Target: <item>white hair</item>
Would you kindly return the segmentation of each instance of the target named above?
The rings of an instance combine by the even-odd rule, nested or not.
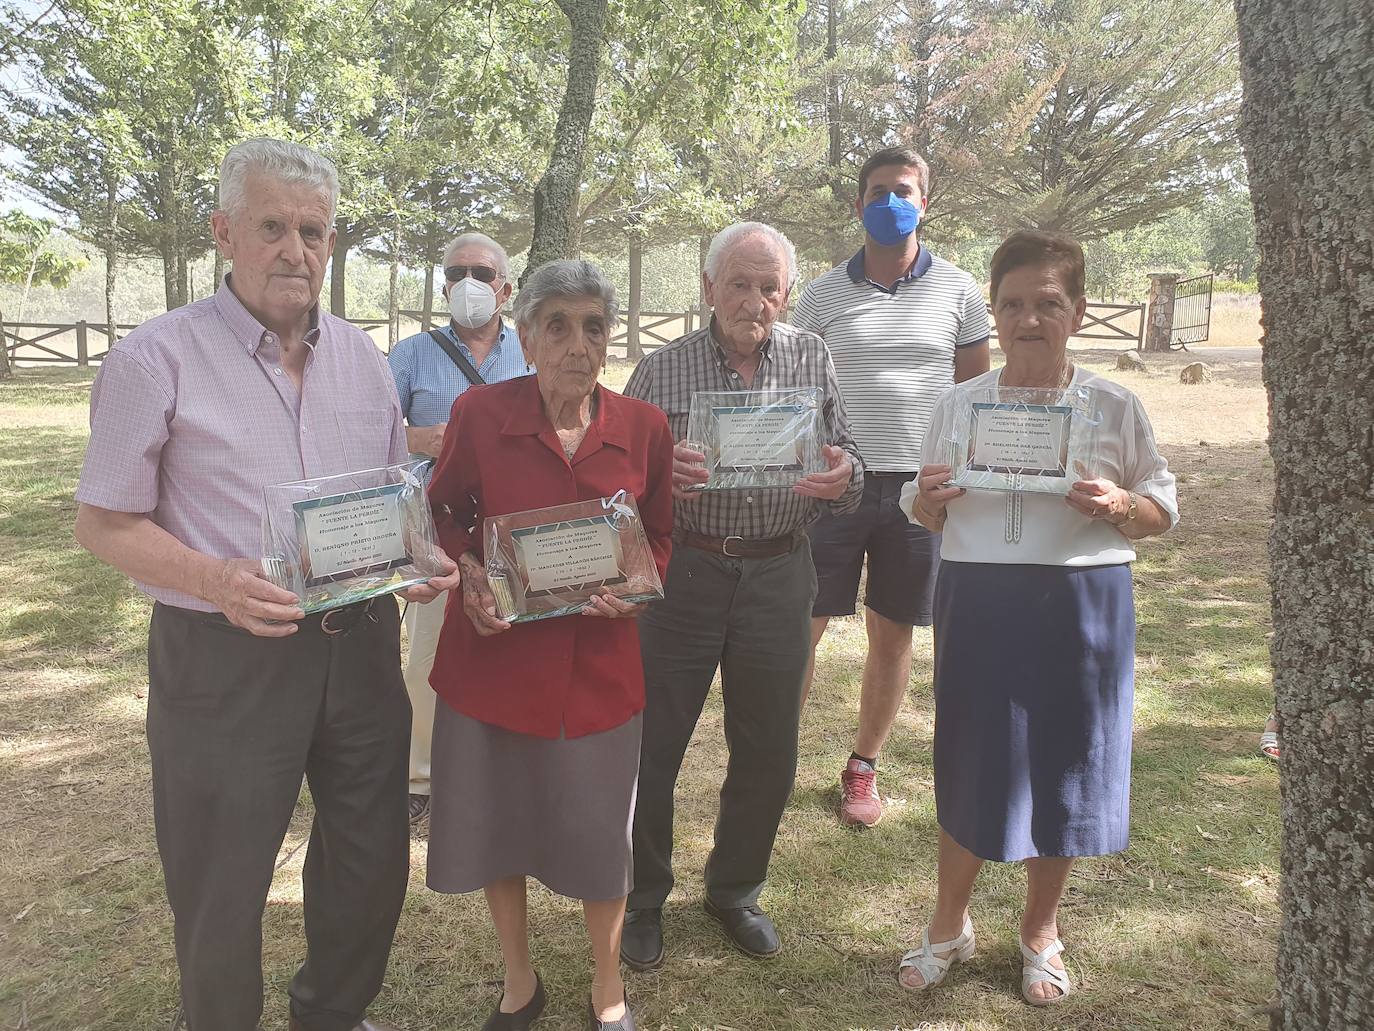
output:
[[[441,268],[449,266],[451,256],[458,250],[470,245],[481,247],[496,261],[497,270],[503,278],[509,278],[509,260],[505,249],[494,239],[480,232],[470,231],[455,237],[445,249]]]
[[[797,266],[795,248],[786,236],[771,226],[761,222],[750,221],[733,224],[716,234],[709,245],[704,266],[705,273],[712,283],[717,283],[728,252],[733,246],[749,238],[760,236],[773,242],[782,253],[787,273],[787,285],[789,289],[795,284],[797,277]]]
[[[527,327],[534,323],[540,304],[554,297],[577,296],[598,298],[603,302],[608,327],[614,328],[618,324],[619,311],[615,288],[595,264],[585,260],[563,259],[545,263],[530,273],[516,296],[513,308],[513,317],[518,326]]]
[[[339,183],[336,167],[332,161],[308,147],[277,139],[261,137],[245,140],[230,148],[221,161],[218,194],[219,208],[229,214],[238,214],[243,210],[246,178],[253,172],[264,174],[282,182],[302,184],[325,193],[328,197],[331,225],[337,208]]]

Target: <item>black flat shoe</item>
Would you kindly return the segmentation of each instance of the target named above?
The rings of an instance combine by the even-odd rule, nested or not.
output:
[[[705,911],[721,925],[734,945],[747,954],[756,958],[769,958],[778,954],[781,949],[781,942],[775,926],[770,918],[756,905],[734,908],[721,908],[708,899],[705,903]]]
[[[506,1013],[497,1008],[482,1026],[482,1031],[526,1031],[540,1016],[546,1005],[546,997],[541,977],[536,973],[536,988],[529,1002],[519,1010],[512,1013]]]
[[[627,994],[625,1000],[625,1013],[616,1021],[606,1022],[600,1021],[597,1017],[594,1005],[589,998],[589,1028],[593,1031],[638,1031],[632,1012],[629,1007]]]
[[[628,909],[625,916],[619,957],[625,965],[636,971],[647,971],[659,967],[664,959],[664,944],[662,930],[662,908]]]

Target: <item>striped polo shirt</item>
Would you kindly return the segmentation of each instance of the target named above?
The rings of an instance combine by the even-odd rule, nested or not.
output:
[[[987,342],[991,331],[983,293],[971,276],[922,246],[910,271],[891,288],[874,282],[865,275],[863,248],[846,263],[829,270],[808,285],[792,312],[792,324],[822,335],[829,347],[854,438],[868,470],[878,472],[910,472],[919,469],[923,439],[937,398],[953,383],[955,351]]]

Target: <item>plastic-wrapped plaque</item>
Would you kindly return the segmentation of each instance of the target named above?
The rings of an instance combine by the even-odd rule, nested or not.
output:
[[[488,517],[484,525],[485,569],[500,618],[513,624],[579,613],[593,595],[610,593],[629,603],[661,599],[664,591],[633,495],[623,490],[612,497]]]
[[[943,441],[954,485],[970,489],[1068,494],[1073,482],[1093,475],[1098,463],[1101,417],[1094,388],[1074,384],[1064,389],[991,386],[956,389],[951,423]]]
[[[819,387],[693,393],[689,410],[688,439],[705,451],[709,480],[693,489],[718,490],[791,486],[809,474],[827,469],[822,452],[820,407],[823,393]]]
[[[263,547],[262,568],[271,582],[297,594],[307,615],[402,590],[443,574],[438,559],[435,528],[422,482],[426,461],[411,461],[385,467],[264,487]]]

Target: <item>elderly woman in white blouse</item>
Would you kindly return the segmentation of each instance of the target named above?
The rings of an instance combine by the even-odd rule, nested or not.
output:
[[[1128,389],[1073,366],[1066,345],[1085,315],[1084,258],[1078,243],[1060,234],[1022,230],[1005,239],[991,262],[991,302],[1005,366],[952,388],[938,401],[924,447],[924,467],[903,498],[903,508],[929,530],[943,534],[935,604],[935,789],[940,830],[937,904],[918,947],[902,958],[898,978],[909,990],[929,989],[944,979],[952,963],[973,958],[975,943],[969,905],[976,876],[985,861],[1025,863],[1029,890],[1019,932],[1023,963],[1022,995],[1032,1006],[1060,1002],[1073,988],[1062,961],[1057,912],[1075,857],[1120,852],[1128,841],[1135,624],[1131,572],[1135,540],[1163,533],[1178,520],[1175,481],[1158,449],[1142,404]],[[1087,387],[1100,425],[1096,465],[1064,495],[960,489],[951,485],[946,447],[955,415],[981,387],[1000,386],[1067,390]]]

